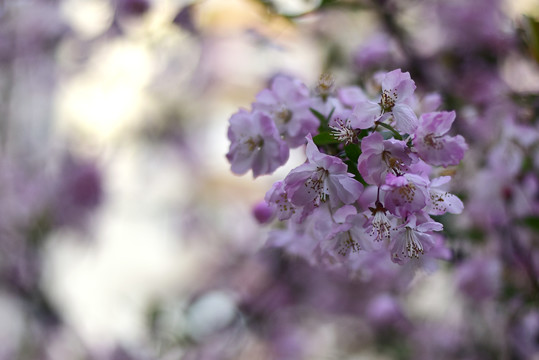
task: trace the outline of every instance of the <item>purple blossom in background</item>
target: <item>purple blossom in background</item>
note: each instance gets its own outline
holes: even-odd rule
[[[261,224],[267,223],[271,221],[274,217],[275,213],[274,209],[265,201],[259,201],[253,208],[253,214],[257,221]]]
[[[296,208],[290,201],[287,193],[284,188],[284,181],[277,181],[272,187],[266,194],[265,198],[265,202],[277,212],[277,216],[279,220],[283,221],[284,220],[290,219],[291,216],[296,213]]]
[[[117,14],[121,16],[140,16],[144,14],[149,10],[151,5],[149,0],[115,0],[116,10]]]
[[[493,298],[496,295],[500,288],[501,265],[496,258],[490,257],[484,255],[469,260],[462,264],[459,268],[456,274],[456,283],[460,291],[474,301],[482,301]]]
[[[58,185],[55,208],[56,216],[60,224],[77,224],[84,220],[84,216],[96,209],[103,199],[102,179],[97,165],[89,161],[76,159],[70,156],[68,156],[63,165],[61,181]]]
[[[404,314],[401,306],[396,299],[389,294],[382,293],[373,299],[371,301],[367,306],[366,310],[369,323],[376,327],[384,329],[393,327],[399,329],[406,330],[410,325]]]
[[[253,109],[268,113],[272,118],[279,132],[291,147],[297,147],[304,144],[305,136],[311,133],[315,133],[319,125],[319,121],[313,115],[310,111],[311,101],[308,88],[297,79],[290,78],[282,75],[277,75],[272,81],[270,88],[262,90],[256,97],[256,102],[252,104]]]
[[[454,111],[450,112],[438,112],[428,113],[421,115],[418,126],[414,133],[414,138],[413,142],[419,156],[426,162],[435,166],[442,166],[457,165],[462,159],[467,149],[467,146],[462,136],[458,135],[454,137],[446,135],[455,119],[456,115]]]
[[[243,174],[250,170],[253,172],[253,177],[271,173],[288,160],[289,153],[289,149],[287,145],[280,137],[277,129],[271,118],[267,114],[257,111],[250,113],[245,110],[241,110],[230,118],[230,126],[228,132],[228,137],[231,142],[230,149],[226,156],[230,162],[232,171],[237,174]]]
[[[511,43],[511,30],[505,22],[510,21],[505,17],[503,8],[502,1],[496,0],[480,0],[470,4],[461,0],[449,3],[440,1],[435,2],[436,10],[444,29],[447,31],[447,45],[462,51],[475,47],[486,47],[495,51],[502,51],[508,48]]]
[[[367,42],[361,45],[353,55],[354,65],[361,71],[377,66],[387,64],[391,62],[393,53],[392,51],[393,46],[391,38],[385,34],[377,34],[369,38]]]

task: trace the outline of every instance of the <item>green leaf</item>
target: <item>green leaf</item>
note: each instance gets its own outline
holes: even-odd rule
[[[355,163],[357,163],[358,157],[360,156],[361,152],[361,151],[358,145],[354,144],[349,144],[344,147],[345,152],[349,159]]]
[[[354,177],[354,178],[365,186],[367,186],[367,184],[362,177],[359,172],[357,168],[357,164],[354,162],[350,160],[345,160],[347,161],[344,161],[348,168],[347,171],[355,176]]]
[[[354,175],[354,178],[365,186],[369,186],[364,180],[360,174],[357,167],[357,160],[361,152],[359,146],[355,144],[349,144],[344,147],[345,153],[349,160],[343,161],[347,164],[348,172]]]
[[[363,129],[359,132],[358,137],[360,140],[367,136],[371,133],[372,128],[368,129]]]
[[[27,239],[28,243],[32,245],[37,247],[41,245],[48,235],[53,228],[52,217],[50,212],[44,211],[34,218],[29,224],[27,231]]]
[[[531,216],[524,218],[522,221],[523,224],[533,230],[539,232],[539,217],[537,216]]]
[[[331,4],[336,2],[336,0],[322,0],[321,5],[320,3],[320,7],[322,7],[326,6],[331,5]]]
[[[332,109],[327,117],[315,109],[314,108],[310,108],[311,113],[320,121],[320,125],[318,129],[319,133],[325,132],[330,129],[329,128],[328,124],[336,108],[332,108]]]
[[[318,120],[322,123],[320,124],[327,123],[326,118],[326,117],[315,109],[313,108],[309,108],[311,112],[314,116],[318,118]]]
[[[525,156],[524,161],[523,159],[521,173],[526,173],[530,171],[533,171],[534,165],[534,161],[532,157],[530,156]]]
[[[340,142],[332,136],[331,133],[327,132],[322,132],[317,135],[313,137],[313,142],[317,145],[319,146],[324,145],[337,144]]]
[[[484,231],[479,228],[473,227],[475,228],[470,229],[467,234],[470,239],[475,242],[483,242],[485,239],[485,235]]]
[[[334,106],[327,117],[326,122],[329,123],[329,121],[331,118],[335,110],[335,108]]]

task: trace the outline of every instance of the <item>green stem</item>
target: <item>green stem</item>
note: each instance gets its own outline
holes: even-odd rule
[[[399,140],[403,140],[403,139],[400,133],[396,131],[393,127],[385,123],[379,122],[378,121],[376,125],[379,125],[389,130],[393,133],[394,137],[398,139]]]

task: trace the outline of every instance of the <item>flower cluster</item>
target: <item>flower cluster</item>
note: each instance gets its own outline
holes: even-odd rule
[[[424,263],[424,257],[437,257],[444,245],[436,233],[443,229],[442,224],[432,219],[430,215],[457,214],[464,210],[460,198],[444,190],[451,178],[437,167],[457,166],[468,149],[463,137],[448,135],[456,116],[455,111],[437,111],[440,101],[421,102],[414,94],[416,87],[409,73],[397,69],[386,73],[376,73],[373,80],[377,87],[375,93],[354,85],[321,95],[319,90],[310,95],[306,87],[297,80],[279,76],[274,79],[270,89],[263,90],[258,96],[251,113],[241,110],[231,117],[228,135],[231,143],[227,157],[234,173],[242,174],[251,169],[254,176],[271,173],[288,160],[288,148],[306,144],[306,162],[295,168],[281,181],[276,182],[266,195],[264,203],[258,207],[256,213],[261,222],[267,222],[276,217],[288,224],[285,230],[276,230],[270,234],[269,245],[280,247],[313,263],[326,264],[345,264],[350,268],[358,268],[369,253],[388,252],[392,261],[397,264]]]
[[[240,110],[231,117],[228,137],[231,142],[230,151],[226,155],[232,166],[232,171],[237,174],[243,174],[251,169],[254,177],[271,173],[288,160],[290,147],[294,148],[304,144],[305,135],[317,132],[319,121],[310,111],[310,100],[308,88],[298,80],[283,76],[277,76],[273,81],[270,88],[262,91],[257,95],[257,100],[252,106],[252,111]]]

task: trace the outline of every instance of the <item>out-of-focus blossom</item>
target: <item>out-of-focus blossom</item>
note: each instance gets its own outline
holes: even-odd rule
[[[198,34],[198,30],[195,24],[194,19],[194,4],[183,6],[173,19],[173,23],[179,26],[183,29],[193,34]]]
[[[354,64],[358,69],[360,71],[364,71],[372,68],[381,69],[385,68],[388,64],[392,62],[394,58],[392,55],[394,45],[390,37],[384,34],[378,34],[371,37],[354,52],[353,57]]]
[[[261,201],[254,205],[252,210],[253,214],[256,219],[260,224],[264,224],[270,222],[273,218],[275,216],[275,212],[273,208],[265,201]]]
[[[297,79],[291,78],[281,75],[274,78],[269,89],[262,90],[256,97],[256,102],[252,104],[253,109],[263,111],[269,114],[275,123],[279,132],[291,147],[297,147],[305,143],[305,137],[309,134],[313,134],[318,130],[319,122],[309,110],[311,103],[308,88]]]
[[[500,52],[506,49],[513,42],[511,30],[509,26],[509,20],[502,9],[502,1],[498,0],[480,0],[473,3],[468,3],[462,0],[449,3],[442,1],[436,1],[436,12],[439,18],[441,24],[447,33],[446,37],[447,45],[454,50],[457,49],[463,51],[479,47],[483,47]]]
[[[282,221],[290,218],[296,211],[295,206],[289,201],[287,193],[284,188],[284,181],[278,181],[273,184],[272,188],[266,193],[265,200],[268,204],[276,209],[278,219]]]
[[[533,359],[539,355],[539,346],[537,342],[537,338],[539,335],[539,312],[536,310],[530,310],[521,317],[518,322],[511,330],[510,334],[512,342],[512,347],[516,353],[524,359],[529,358]]]
[[[500,288],[501,265],[496,258],[484,255],[476,257],[468,260],[464,263],[460,265],[456,273],[456,284],[460,291],[475,301],[481,301],[493,298],[498,292]]]
[[[369,323],[382,330],[389,328],[394,328],[404,330],[410,325],[406,318],[403,310],[395,298],[388,294],[380,294],[370,301],[366,308],[366,315]]]
[[[245,110],[241,110],[230,118],[230,126],[228,132],[228,137],[231,142],[230,149],[226,156],[231,164],[231,168],[233,172],[240,175],[245,173],[251,169],[253,173],[253,177],[257,177],[264,174],[269,174],[282,165],[288,160],[289,153],[289,149],[285,142],[281,139],[279,133],[272,120],[267,114],[257,111],[250,113]]]
[[[460,135],[453,137],[446,135],[455,119],[456,115],[454,111],[450,112],[437,112],[422,114],[419,120],[419,125],[414,133],[414,138],[413,143],[420,157],[426,162],[435,166],[441,166],[457,165],[462,159],[467,148],[464,138]]]
[[[149,0],[115,0],[116,11],[119,16],[127,16],[129,17],[140,16],[146,13],[150,8],[150,4]]]
[[[57,220],[60,224],[77,224],[84,220],[84,216],[94,209],[101,203],[103,196],[103,186],[100,172],[96,164],[90,161],[77,159],[69,155],[63,164],[54,200],[55,216]]]
[[[338,89],[338,98],[341,103],[350,108],[353,108],[360,103],[367,100],[367,96],[361,88],[357,86],[350,86],[346,87]]]

